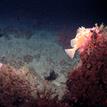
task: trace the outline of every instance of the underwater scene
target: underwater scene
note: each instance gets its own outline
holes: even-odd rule
[[[76,1],[70,0],[66,1],[56,0],[52,1],[46,0],[47,1],[39,0],[5,0],[1,0],[0,3],[0,107],[107,107],[107,26],[107,22],[105,14],[105,8],[99,9],[100,2],[96,4],[96,1]]]

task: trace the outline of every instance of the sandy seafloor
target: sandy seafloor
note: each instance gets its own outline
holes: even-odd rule
[[[14,67],[18,69],[24,66],[28,67],[31,71],[36,73],[39,76],[40,80],[43,80],[50,75],[50,72],[54,71],[54,72],[56,76],[53,80],[50,81],[50,84],[59,92],[57,93],[61,95],[63,94],[62,87],[64,91],[64,89],[67,78],[68,72],[71,71],[71,70],[73,66],[76,62],[78,60],[71,60],[66,54],[63,47],[59,44],[57,40],[58,38],[58,31],[54,31],[42,29],[32,29],[28,28],[27,30],[25,27],[23,31],[18,25],[18,27],[15,25],[13,26],[2,24],[0,26],[0,62],[5,64],[9,64]],[[22,27],[23,29],[23,26]]]

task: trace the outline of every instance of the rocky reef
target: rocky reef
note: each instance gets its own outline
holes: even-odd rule
[[[70,58],[74,57],[71,61],[77,59],[75,63],[74,68],[68,73],[68,77],[65,81],[64,87],[58,86],[61,87],[57,90],[63,92],[63,96],[59,99],[59,95],[56,88],[54,91],[54,86],[52,85],[52,81],[55,82],[54,79],[56,79],[61,76],[54,71],[53,69],[50,71],[48,76],[45,76],[45,79],[41,79],[37,73],[39,71],[36,71],[32,72],[33,68],[28,69],[25,65],[19,69],[12,67],[9,64],[5,63],[3,65],[3,61],[5,62],[4,58],[2,62],[1,64],[0,62],[0,107],[53,107],[106,107],[107,105],[107,29],[104,25],[98,26],[96,25],[95,27],[91,28],[83,28],[85,27],[80,28],[77,32],[76,38],[70,41],[73,43],[71,43],[72,49],[66,51]],[[32,61],[33,57],[30,55],[25,55],[23,58],[24,61],[28,63]],[[61,64],[64,64],[64,61],[62,59]],[[69,55],[68,53],[67,51],[69,51]]]
[[[89,30],[91,31],[88,34],[89,39],[90,37],[90,41],[86,41],[88,42],[84,45],[84,48],[82,52],[80,50],[80,59],[79,66],[74,69],[74,71],[70,72],[67,83],[68,90],[69,90],[68,95],[69,103],[74,106],[74,105],[77,107],[85,107],[83,106],[90,107],[98,107],[107,106],[107,28],[102,25],[99,27],[97,26]],[[81,50],[82,47],[78,48]]]

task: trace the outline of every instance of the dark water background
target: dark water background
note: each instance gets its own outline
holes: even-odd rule
[[[7,25],[24,27],[25,26],[27,28],[32,29],[32,27],[37,29],[41,29],[41,28],[45,29],[45,28],[54,30],[65,29],[65,28],[70,29],[74,29],[80,26],[92,27],[95,23],[102,23],[102,22],[106,24],[107,20],[106,19],[106,5],[103,1],[103,0],[101,2],[97,0],[0,0],[0,24]]]

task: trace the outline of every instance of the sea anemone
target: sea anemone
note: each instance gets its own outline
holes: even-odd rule
[[[100,33],[103,29],[103,25],[102,24],[99,28],[96,23],[96,26],[92,28],[88,28],[86,29],[85,27],[81,27],[77,30],[77,34],[75,38],[71,40],[70,44],[71,44],[72,49],[65,49],[65,51],[68,55],[69,57],[73,58],[76,51],[77,49],[79,52],[79,53],[83,52],[85,47],[87,47],[87,46],[91,40],[95,41],[93,40],[98,36],[100,36]]]

